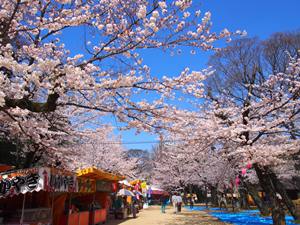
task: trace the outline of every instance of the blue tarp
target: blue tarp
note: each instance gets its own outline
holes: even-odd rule
[[[212,207],[207,208],[204,206],[193,206],[193,209],[189,209],[191,208],[188,206],[186,208],[193,211],[197,211],[210,210],[217,211],[221,211],[221,209],[219,208],[210,208]]]
[[[209,214],[215,217],[224,222],[230,223],[234,225],[269,225],[273,224],[272,222],[272,218],[270,217],[261,217],[258,210],[246,210],[238,212],[227,212],[222,211],[221,212],[219,208],[209,208],[209,210],[213,210],[213,212],[209,212]],[[286,216],[286,224],[289,225],[296,225],[296,224],[292,222],[294,218],[290,216]],[[194,210],[206,210],[206,207],[194,207],[193,211]]]

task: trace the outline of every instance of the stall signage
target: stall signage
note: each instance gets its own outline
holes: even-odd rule
[[[77,191],[76,187],[76,176],[67,175],[62,172],[54,172],[49,168],[43,167],[37,169],[37,168],[25,170],[17,171],[17,172],[0,176],[0,197],[12,196],[20,193],[25,194],[26,192],[30,192],[44,190],[44,191],[67,192],[73,192]]]
[[[98,180],[97,182],[96,180],[96,189],[97,191],[108,192],[112,192],[112,184],[111,182]]]
[[[50,168],[40,168],[39,173],[42,178],[43,185],[43,189],[47,191],[62,192],[75,192],[76,190],[76,177],[74,176],[66,175],[62,173],[57,173],[51,172]]]
[[[95,180],[82,178],[78,178],[80,179],[77,179],[78,185],[78,191],[80,192],[87,193],[91,192],[95,192],[96,188]]]
[[[76,188],[76,184],[75,179],[73,176],[55,175],[51,175],[50,178],[50,188],[54,191],[70,192],[74,192]]]
[[[36,190],[41,189],[41,185],[39,183],[40,177],[38,173],[33,173],[35,174],[30,174],[22,176],[18,176],[10,178],[8,178],[0,180],[0,197],[4,197],[6,196],[13,195],[21,193],[25,193],[29,191],[31,192],[32,191]]]

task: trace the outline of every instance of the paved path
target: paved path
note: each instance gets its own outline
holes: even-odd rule
[[[215,218],[202,211],[195,211],[191,212],[184,209],[179,215],[173,214],[173,209],[170,207],[168,207],[165,214],[161,214],[159,206],[151,206],[150,208],[142,210],[139,214],[137,214],[138,217],[134,219],[130,217],[126,220],[113,220],[106,223],[108,225],[119,225],[117,224],[124,225],[225,225],[225,223],[219,221]]]

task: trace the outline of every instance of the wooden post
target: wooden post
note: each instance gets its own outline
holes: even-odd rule
[[[96,190],[93,194],[92,209],[92,225],[94,225],[95,217],[95,204],[94,204],[96,196]]]
[[[51,224],[53,224],[53,216],[54,212],[53,214],[54,206],[54,195],[55,193],[54,192],[50,192],[52,197],[51,202]]]
[[[21,214],[20,225],[23,225],[24,219],[24,212],[25,208],[26,196],[26,192],[23,197],[22,210]]]

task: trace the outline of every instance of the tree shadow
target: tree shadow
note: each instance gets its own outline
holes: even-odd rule
[[[164,225],[224,225],[227,224],[218,220],[218,219],[206,214],[207,213],[202,213],[196,212],[198,213],[192,212],[183,212],[177,215],[176,214],[176,219],[168,222]]]
[[[125,219],[119,219],[111,218],[104,224],[107,225],[118,225],[128,221],[129,220],[133,220],[137,219],[132,217],[132,216],[130,216]]]

